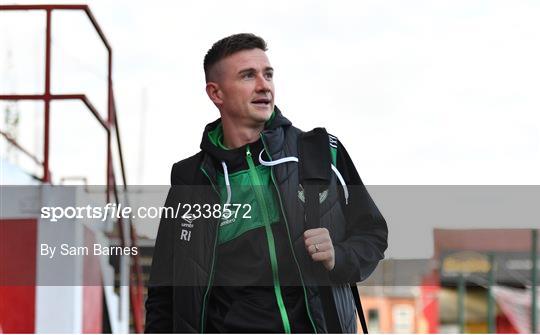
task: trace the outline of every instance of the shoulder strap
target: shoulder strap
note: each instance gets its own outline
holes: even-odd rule
[[[327,150],[320,150],[323,148],[328,147],[328,134],[324,128],[314,128],[313,130],[300,135],[298,144],[299,166],[299,178],[301,183],[307,182],[312,184],[317,183],[325,186],[329,183],[331,174],[330,161],[331,163],[331,153]]]
[[[314,128],[313,130],[302,134],[299,138],[298,143],[299,173],[299,179],[304,189],[306,216],[306,228],[311,229],[320,227],[319,191],[329,185],[331,174],[332,173],[330,164],[336,166],[337,160],[337,138],[327,133],[325,128]],[[343,329],[339,320],[335,303],[330,286],[319,286],[319,290],[327,327],[328,333],[343,333]],[[350,285],[364,334],[368,333],[366,321],[363,312],[358,290],[355,284]],[[329,146],[329,150],[323,149]]]
[[[304,191],[305,207],[306,229],[314,229],[320,227],[320,214],[319,191],[326,186],[329,185],[331,173],[330,167],[331,155],[328,150],[320,150],[328,146],[328,136],[324,128],[316,128],[311,131],[305,133],[300,136],[298,145],[299,159],[299,180],[303,187]],[[323,309],[323,312],[328,333],[343,333],[331,287],[327,285],[319,285],[318,290]],[[327,275],[323,266],[319,264],[313,264],[313,272],[318,282],[322,283],[326,282]]]

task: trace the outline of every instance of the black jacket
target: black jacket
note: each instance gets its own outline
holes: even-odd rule
[[[215,275],[218,221],[212,218],[189,222],[180,218],[168,218],[161,221],[155,247],[150,281],[148,289],[146,332],[199,332],[204,329]],[[321,226],[329,229],[335,250],[335,268],[327,275],[328,285],[337,285],[362,281],[374,270],[379,260],[383,258],[387,243],[387,226],[364,186],[347,152],[338,141],[336,166],[349,189],[348,206],[344,201],[344,196],[337,178],[333,179],[325,195],[326,201],[321,203]],[[304,300],[315,332],[327,332],[323,309],[317,287],[322,284],[317,272],[319,265],[312,262],[304,248],[302,235],[306,228],[304,209],[301,198],[297,163],[288,163],[272,167],[272,175],[295,264],[299,273]],[[215,190],[217,176],[221,169],[219,162],[207,143],[207,132],[217,125],[218,121],[207,126],[201,146],[203,150],[197,154],[173,165],[171,176],[171,187],[165,205],[175,207],[177,203],[188,204],[221,204],[220,198]],[[298,156],[298,137],[302,132],[293,126],[276,108],[276,115],[261,134],[261,142],[269,159],[274,160],[285,157]],[[348,331],[355,331],[354,304],[348,290],[337,291],[334,295],[339,316]],[[189,240],[179,238],[185,229],[190,229]]]

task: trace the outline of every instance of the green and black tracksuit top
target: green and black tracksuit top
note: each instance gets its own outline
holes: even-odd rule
[[[260,333],[280,331],[302,333],[310,333],[314,331],[309,321],[298,274],[288,240],[284,222],[282,221],[277,197],[271,181],[270,167],[262,165],[256,155],[264,150],[261,139],[236,149],[228,150],[222,143],[223,133],[220,123],[203,138],[202,148],[223,165],[223,172],[218,172],[217,178],[223,204],[229,195],[231,204],[249,204],[250,211],[247,216],[243,207],[237,217],[222,220],[219,227],[215,278],[208,305],[207,332],[249,332]],[[227,179],[230,186],[227,195]]]
[[[193,221],[190,241],[179,240],[180,218],[162,220],[157,237],[148,292],[146,332],[274,332],[315,333],[327,331],[321,302],[318,296],[314,267],[321,265],[312,262],[303,245],[304,220],[302,187],[298,181],[298,154],[296,145],[300,132],[276,108],[259,139],[237,149],[228,149],[223,144],[223,135],[220,119],[206,126],[203,136],[200,153],[173,166],[170,189],[166,205],[173,206],[176,202],[228,205],[239,209],[236,216]],[[373,270],[383,255],[387,245],[387,229],[386,224],[364,187],[349,156],[339,141],[335,140],[332,145],[320,150],[331,150],[336,175],[328,189],[320,194],[321,210],[321,226],[329,229],[335,249],[335,268],[328,273],[329,282],[335,286],[334,295],[343,331],[354,332],[356,328],[354,305],[350,292],[343,284],[352,283],[365,279]]]

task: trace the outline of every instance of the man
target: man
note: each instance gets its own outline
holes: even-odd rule
[[[321,160],[308,154],[301,141],[306,134],[293,126],[274,104],[275,93],[273,79],[274,71],[265,52],[267,48],[264,40],[252,34],[236,34],[216,42],[208,52],[204,60],[207,93],[222,117],[206,126],[198,154],[174,164],[171,175],[171,188],[165,205],[188,204],[195,210],[174,219],[162,219],[157,237],[148,292],[146,332],[188,332],[313,333],[335,331],[335,324],[342,332],[356,332],[356,321],[354,303],[348,284],[364,280],[375,268],[387,246],[387,226],[366,190],[347,152],[335,137],[326,135],[325,142],[315,148],[320,154]],[[313,165],[331,155],[332,169],[325,187],[317,188],[317,202],[311,201],[312,185],[304,181]],[[206,205],[223,210],[221,214],[207,217],[195,213]],[[330,299],[322,293],[331,286]],[[330,170],[330,160],[321,166]]]

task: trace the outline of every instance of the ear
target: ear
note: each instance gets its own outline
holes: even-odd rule
[[[216,105],[221,105],[223,102],[223,94],[218,84],[214,82],[207,82],[206,87],[206,91],[208,96],[212,102]]]

